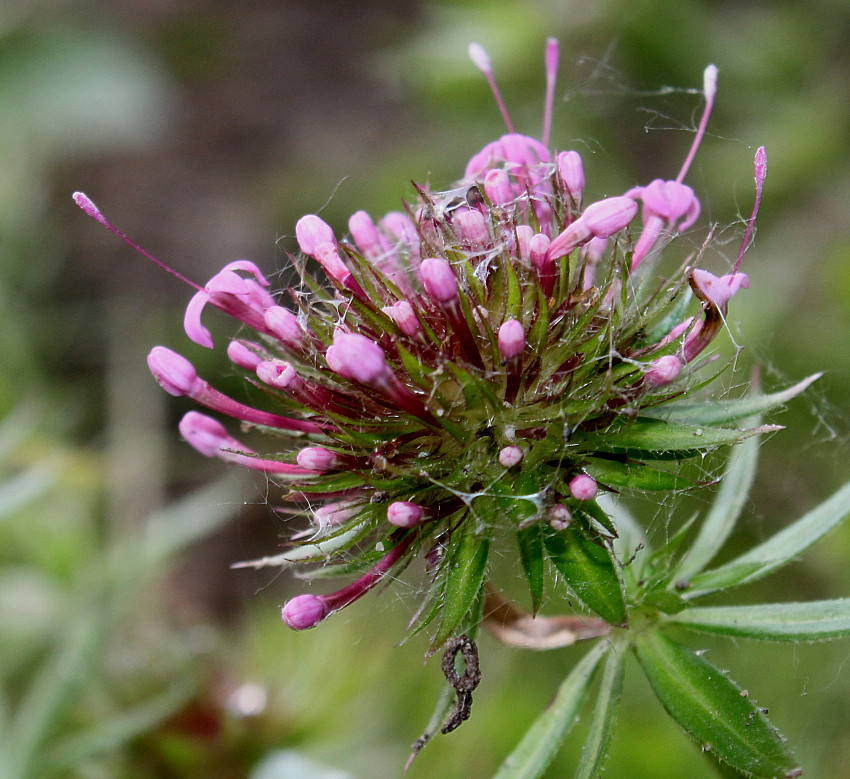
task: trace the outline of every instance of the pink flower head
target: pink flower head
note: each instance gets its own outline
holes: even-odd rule
[[[397,501],[390,504],[387,509],[387,519],[389,523],[398,527],[407,528],[414,527],[422,522],[425,515],[425,511],[422,506],[412,502],[406,501]]]
[[[284,605],[281,612],[282,621],[291,629],[299,631],[315,627],[329,615],[330,609],[321,597],[310,594],[303,594],[293,598]]]
[[[478,153],[472,157],[467,165],[464,177],[468,179],[482,179],[491,168],[503,167],[523,185],[514,191],[520,195],[523,188],[538,183],[544,176],[543,166],[551,161],[549,150],[538,140],[521,134],[510,133],[487,145]]]
[[[572,497],[580,501],[588,501],[593,499],[596,495],[598,491],[597,482],[591,477],[585,474],[578,474],[571,479],[568,485]]]
[[[502,324],[499,329],[497,339],[499,350],[503,358],[507,360],[515,359],[521,355],[525,348],[526,343],[525,332],[521,323],[515,319],[509,319]]]
[[[248,261],[237,261],[228,264],[207,283],[206,287],[195,294],[187,306],[184,318],[184,330],[192,341],[208,348],[213,348],[213,343],[209,330],[201,323],[201,315],[205,305],[210,304],[256,330],[266,332],[264,316],[266,310],[275,305],[274,300],[265,289],[269,284],[256,265]],[[236,270],[248,272],[254,278],[245,278],[237,274]]]
[[[521,462],[524,456],[524,452],[519,446],[510,445],[501,449],[498,458],[501,466],[508,469],[513,468]]]
[[[384,377],[389,369],[387,365],[385,353],[378,344],[363,335],[346,333],[338,331],[334,334],[333,343],[326,351],[326,360],[331,370],[345,378],[368,385],[374,384]]]
[[[718,278],[709,272],[701,269],[694,269],[691,274],[692,284],[695,293],[700,299],[712,303],[720,309],[725,310],[728,302],[740,288],[749,288],[749,280],[748,275],[740,272],[722,276]]]
[[[158,346],[152,349],[148,356],[147,361],[150,370],[156,380],[165,391],[176,397],[191,395],[199,389],[204,383],[199,377],[193,365],[185,358],[166,347]]]
[[[453,303],[458,297],[458,282],[450,264],[442,258],[429,258],[422,261],[419,270],[420,277],[426,292],[436,302],[443,305]]]
[[[637,212],[638,206],[634,200],[625,196],[619,196],[604,199],[589,205],[578,219],[552,241],[547,254],[548,259],[555,260],[570,253],[576,248],[594,238],[608,238],[626,227],[632,220]]]

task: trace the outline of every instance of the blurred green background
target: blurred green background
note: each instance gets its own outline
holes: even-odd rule
[[[410,179],[444,185],[459,177],[467,158],[504,130],[485,83],[465,55],[470,40],[486,46],[519,132],[539,134],[543,99],[542,51],[547,35],[561,39],[562,63],[553,135],[554,146],[583,154],[592,198],[677,173],[699,115],[702,69],[712,61],[720,68],[719,96],[709,131],[688,180],[702,200],[704,219],[722,226],[705,265],[720,274],[733,262],[752,200],[752,155],[764,143],[771,161],[757,239],[744,264],[753,284],[733,302],[726,352],[741,344],[733,387],[757,365],[770,390],[823,369],[824,379],[775,419],[788,428],[764,443],[760,477],[737,544],[752,543],[801,514],[847,479],[850,399],[850,13],[846,0],[759,2],[672,0],[585,2],[558,0],[435,2],[264,0],[5,0],[0,6],[0,539],[0,776],[5,777],[192,777],[281,779],[397,776],[441,689],[439,668],[422,662],[423,640],[395,648],[415,605],[415,579],[357,604],[314,631],[295,635],[280,624],[277,607],[300,587],[288,573],[231,571],[230,563],[275,552],[283,532],[274,489],[200,457],[178,439],[176,421],[189,405],[158,390],[144,364],[149,347],[161,342],[189,356],[208,375],[227,374],[220,387],[238,393],[240,384],[221,356],[188,343],[180,325],[189,290],[136,255],[74,207],[70,193],[85,190],[118,226],[184,274],[202,283],[230,259],[249,258],[284,281],[294,223],[302,213],[318,211],[342,233],[349,214],[363,207],[377,216],[411,197]],[[850,763],[850,646],[845,642],[796,647],[709,640],[700,635],[690,641],[752,692],[796,748],[808,776],[841,779]],[[412,777],[487,777],[512,748],[584,649],[534,654],[504,648],[485,636],[481,642],[484,679],[469,723],[425,749],[408,773]],[[665,716],[644,682],[628,683],[607,776],[661,778],[712,776],[708,763]],[[752,602],[850,595],[850,526],[821,543],[790,571],[745,590]],[[579,732],[568,741],[548,777],[568,776],[581,744]],[[635,507],[652,531],[667,533],[666,508],[647,503]],[[680,520],[708,497],[671,502]],[[231,324],[210,315],[221,344]]]

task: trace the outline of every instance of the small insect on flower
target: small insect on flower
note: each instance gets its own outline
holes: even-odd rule
[[[184,439],[201,453],[264,472],[303,513],[310,529],[296,528],[288,550],[259,564],[344,562],[360,576],[334,593],[298,595],[282,607],[283,622],[297,631],[314,627],[421,557],[429,585],[414,631],[432,627],[431,653],[477,624],[490,578],[488,563],[492,547],[513,534],[535,603],[540,599],[543,556],[550,558],[577,600],[613,625],[626,619],[622,600],[596,600],[575,577],[583,566],[566,564],[582,556],[614,572],[609,543],[618,531],[596,502],[599,493],[624,488],[679,488],[682,480],[656,466],[657,460],[675,461],[735,439],[739,430],[687,438],[686,429],[644,415],[704,382],[695,361],[718,333],[731,298],[749,284],[739,258],[732,273],[719,277],[701,269],[684,267],[670,279],[657,278],[651,272],[662,250],[673,251],[675,234],[691,227],[700,215],[699,199],[683,181],[705,132],[715,93],[716,68],[705,70],[705,109],[690,151],[675,180],[658,179],[620,195],[594,200],[579,152],[549,149],[558,44],[551,39],[546,46],[546,97],[541,140],[515,132],[484,49],[474,44],[469,53],[490,84],[509,131],[472,156],[461,179],[445,192],[418,185],[416,201],[375,221],[363,210],[350,217],[348,239],[315,214],[303,216],[294,227],[299,248],[316,266],[294,263],[304,273],[302,286],[273,295],[261,270],[248,261],[230,262],[203,287],[171,271],[196,290],[183,320],[188,338],[206,348],[215,346],[201,315],[211,305],[253,332],[229,344],[228,358],[264,396],[257,408],[225,395],[197,374],[190,361],[163,346],[154,347],[148,361],[154,377],[170,394],[187,396],[214,413],[270,434],[269,453],[254,452],[230,435],[219,420],[191,411],[179,425]],[[151,257],[112,226],[84,194],[73,197],[87,213],[144,255]],[[757,200],[740,255],[750,237],[767,162],[761,149],[756,160]],[[692,313],[683,316],[692,291]]]

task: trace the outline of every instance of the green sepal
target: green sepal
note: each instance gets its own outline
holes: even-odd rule
[[[589,539],[573,525],[561,533],[548,528],[544,530],[544,545],[550,560],[576,598],[608,622],[617,625],[624,623],[626,619],[626,608],[620,583],[609,549]]]
[[[785,745],[783,738],[767,719],[763,711],[736,685],[725,674],[702,657],[654,629],[637,634],[635,651],[655,693],[671,717],[705,750],[747,775],[767,779],[778,777],[796,776],[799,769],[794,758]]]

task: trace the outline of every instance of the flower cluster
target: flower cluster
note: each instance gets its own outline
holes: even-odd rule
[[[670,279],[655,273],[663,247],[697,221],[701,207],[693,190],[682,182],[705,129],[715,94],[716,68],[705,70],[705,110],[690,153],[676,180],[656,180],[617,196],[586,203],[584,162],[577,151],[550,152],[548,140],[558,43],[549,40],[546,52],[548,93],[543,141],[511,131],[473,155],[460,182],[446,192],[417,187],[417,202],[375,221],[363,210],[351,216],[344,239],[316,214],[302,217],[296,225],[301,285],[274,297],[262,272],[249,261],[232,262],[197,291],[186,309],[185,330],[192,342],[214,346],[201,315],[209,305],[227,313],[251,331],[227,345],[228,356],[262,397],[256,408],[226,396],[200,377],[188,360],[162,345],[151,351],[148,366],[165,391],[270,434],[268,451],[255,453],[215,418],[192,410],[180,422],[181,435],[200,452],[261,472],[280,485],[308,522],[283,553],[248,565],[314,562],[355,580],[335,593],[298,595],[282,608],[283,622],[297,630],[313,627],[422,555],[432,588],[418,618],[419,629],[435,621],[434,649],[477,619],[486,582],[491,544],[512,533],[536,609],[541,596],[543,556],[548,554],[580,600],[610,622],[622,621],[624,612],[586,596],[569,565],[591,565],[617,531],[595,500],[601,489],[677,489],[690,483],[658,463],[684,458],[742,437],[738,430],[687,427],[665,419],[659,411],[703,382],[701,355],[720,330],[730,298],[749,283],[738,262],[731,274],[716,277],[688,258]],[[473,45],[472,60],[486,73],[503,108],[485,53]],[[88,198],[77,193],[77,204],[116,233]],[[755,159],[759,197],[767,163],[762,148]]]

